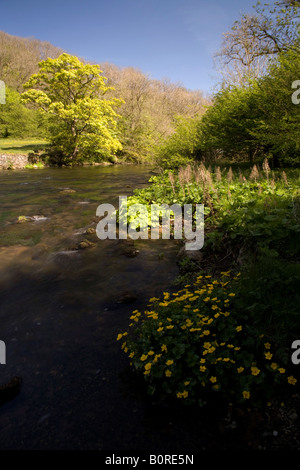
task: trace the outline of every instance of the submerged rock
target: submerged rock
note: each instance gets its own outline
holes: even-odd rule
[[[82,240],[78,245],[78,249],[84,249],[94,247],[96,246],[96,243],[94,243],[86,239]]]
[[[121,296],[117,301],[117,303],[129,303],[133,302],[138,299],[137,298],[132,292],[124,292]]]

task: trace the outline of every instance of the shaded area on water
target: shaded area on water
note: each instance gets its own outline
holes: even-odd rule
[[[171,241],[137,241],[138,255],[128,257],[124,251],[124,242],[120,240],[98,240],[92,235],[95,246],[84,250],[70,250],[82,237],[87,227],[93,226],[97,206],[105,201],[117,205],[118,196],[131,194],[133,188],[147,184],[149,170],[132,166],[95,169],[26,171],[0,174],[2,215],[1,219],[0,316],[0,336],[7,346],[7,364],[0,366],[0,379],[3,384],[15,375],[21,376],[23,381],[20,396],[0,408],[0,449],[123,449],[161,445],[160,430],[156,436],[144,422],[146,411],[144,397],[140,400],[133,390],[125,394],[124,375],[128,362],[116,340],[117,334],[127,328],[132,309],[145,307],[149,298],[160,293],[169,286],[177,275],[176,254],[176,243]],[[36,215],[44,216],[41,221],[32,220],[21,224],[15,222],[19,216],[32,217]],[[122,303],[128,293],[131,304]]]

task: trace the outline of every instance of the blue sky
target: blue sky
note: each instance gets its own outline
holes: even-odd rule
[[[213,64],[213,55],[220,47],[223,33],[230,29],[234,21],[239,18],[241,12],[251,12],[257,0],[169,0],[12,0],[0,0],[0,30],[13,35],[24,37],[33,37],[44,41],[48,41],[70,53],[96,63],[110,62],[121,67],[131,66],[139,69],[154,79],[168,79],[172,82],[179,83],[192,90],[201,90],[205,93],[211,92],[219,78]]]

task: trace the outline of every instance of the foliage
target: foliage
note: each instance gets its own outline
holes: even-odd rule
[[[119,333],[117,340],[123,340],[122,348],[129,356],[132,366],[143,375],[148,385],[149,393],[162,393],[168,396],[184,400],[188,403],[204,405],[212,392],[218,392],[229,401],[237,403],[247,401],[255,403],[269,399],[277,385],[285,383],[294,385],[297,381],[293,376],[286,373],[286,369],[278,361],[272,344],[250,323],[248,313],[235,308],[235,290],[234,281],[238,280],[238,275],[231,279],[229,272],[223,272],[220,279],[212,279],[210,275],[197,277],[195,282],[172,294],[165,292],[163,299],[150,299],[149,309],[142,313],[135,309],[131,317],[130,332]]]
[[[0,136],[6,138],[10,136],[16,138],[37,137],[43,137],[43,129],[38,115],[36,111],[27,108],[21,103],[20,94],[16,91],[6,86],[6,104],[0,104]]]
[[[121,102],[117,100],[106,100],[102,97],[108,89],[105,84],[105,80],[98,65],[83,64],[77,57],[63,54],[56,59],[48,59],[39,63],[40,70],[38,74],[34,74],[24,86],[28,90],[21,95],[24,102],[36,104],[40,110],[51,115],[53,119],[49,128],[52,154],[58,158],[57,163],[76,164],[84,160],[99,161],[105,156],[116,153],[122,147],[116,136],[116,113],[114,109]]]
[[[216,151],[221,148],[223,157],[241,154],[247,155],[249,161],[253,161],[254,155],[260,145],[253,136],[253,130],[256,126],[257,114],[257,110],[255,98],[251,87],[230,87],[218,93],[215,97],[213,105],[207,111],[202,120],[203,149]]]
[[[277,62],[272,65],[269,70],[269,74],[257,82],[253,92],[255,99],[258,119],[252,133],[255,140],[266,149],[274,159],[276,164],[295,165],[299,165],[300,149],[300,143],[299,132],[300,120],[299,105],[294,104],[292,100],[293,91],[292,86],[293,82],[299,77],[300,61],[299,53],[289,52],[288,53],[280,54]]]
[[[202,134],[203,146],[205,150],[221,150],[223,157],[230,155],[236,160],[246,154],[250,162],[264,155],[272,158],[273,166],[286,165],[299,165],[300,147],[299,133],[300,119],[300,113],[297,105],[293,104],[292,99],[293,90],[292,85],[298,76],[300,67],[299,53],[290,52],[278,54],[278,60],[270,65],[268,74],[246,86],[232,86],[222,89],[215,97],[214,103],[207,111],[202,120]]]
[[[184,166],[200,157],[201,151],[199,147],[199,142],[201,141],[200,134],[200,115],[195,115],[191,117],[176,116],[174,119],[175,123],[174,133],[159,147],[157,154],[157,165],[161,168],[165,169],[178,168]]]
[[[240,269],[240,276],[232,275],[233,279],[216,264],[212,268],[216,274],[214,280],[208,275],[204,277],[198,273],[204,266],[196,265],[196,271],[189,268],[191,283],[173,294],[165,293],[163,300],[151,299],[149,309],[142,314],[136,310],[131,317],[130,332],[120,333],[118,339],[124,339],[122,347],[131,359],[133,368],[144,377],[148,384],[150,393],[161,393],[182,399],[186,402],[203,404],[209,398],[212,391],[220,391],[222,396],[231,401],[266,400],[274,393],[282,391],[281,387],[284,383],[294,385],[296,381],[291,370],[290,349],[292,342],[300,333],[298,284],[300,280],[299,261],[300,206],[299,191],[299,175],[297,171],[272,172],[265,158],[261,167],[255,165],[247,171],[238,169],[237,173],[230,168],[206,168],[203,164],[185,167],[176,172],[167,171],[151,178],[152,186],[138,190],[128,201],[148,205],[155,203],[203,203],[205,207],[205,239],[203,251],[203,263],[206,258],[227,260],[232,269]]]

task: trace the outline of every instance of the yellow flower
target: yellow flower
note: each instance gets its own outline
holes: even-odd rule
[[[157,330],[157,332],[159,332],[163,331],[163,327],[159,327]]]
[[[185,384],[183,385],[187,386],[191,383],[188,381],[187,381],[183,383]]]
[[[272,363],[271,366],[272,369],[275,370],[276,370],[278,366],[277,365],[276,363]]]
[[[295,385],[297,381],[298,380],[293,377],[293,376],[289,376],[288,379],[287,378],[289,384]]]
[[[151,363],[147,363],[145,366],[145,370],[150,370],[152,365]]]
[[[188,392],[186,390],[183,392],[178,392],[177,395],[178,398],[187,398],[188,396]]]
[[[166,377],[170,377],[172,374],[172,372],[171,371],[167,369],[165,372]]]
[[[269,359],[270,360],[273,356],[274,355],[269,352],[265,353],[266,360],[267,359]]]
[[[212,383],[216,383],[217,382],[217,378],[213,376],[209,379]]]
[[[280,368],[277,370],[281,373],[285,373],[285,369],[284,368]]]
[[[162,352],[163,351],[167,351],[167,347],[164,343],[161,347]]]
[[[203,299],[204,302],[208,302],[210,299],[210,297],[205,297],[207,298]]]
[[[231,293],[227,295],[229,295],[229,297],[234,297],[235,295],[235,293]]]
[[[238,332],[242,330],[242,326],[237,326],[236,329],[237,333]]]
[[[148,355],[143,354],[140,359],[141,361],[145,361],[147,359]]]
[[[260,371],[257,367],[251,367],[251,374],[256,376],[257,375],[261,372]]]
[[[243,393],[243,398],[248,399],[250,398],[250,392],[248,391],[243,391],[242,395]]]
[[[125,332],[123,334],[119,333],[121,334],[118,334],[117,339],[118,342],[122,337],[127,335],[129,333]]]
[[[157,363],[158,360],[161,356],[161,354],[157,354],[157,356],[156,354],[153,360],[153,363]]]
[[[165,328],[169,329],[173,329],[174,327],[174,325],[169,325]]]
[[[134,354],[136,353],[132,352],[129,354],[129,358],[135,357],[134,356]]]
[[[237,369],[238,373],[242,373],[244,371],[244,367],[240,367]]]
[[[210,332],[209,330],[205,330],[204,329],[203,334],[207,336],[208,334],[209,336]]]
[[[271,346],[270,343],[265,343],[264,345],[266,349],[270,349]]]
[[[206,366],[200,366],[200,370],[201,372],[205,372],[206,368]]]
[[[167,361],[166,362],[167,367],[168,366],[173,364],[175,362],[173,360],[169,360]]]

